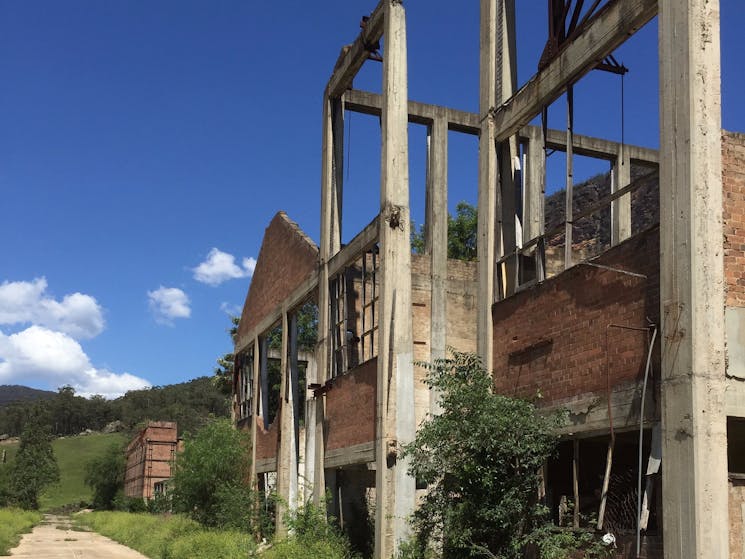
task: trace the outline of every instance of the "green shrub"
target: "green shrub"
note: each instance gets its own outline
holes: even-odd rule
[[[126,462],[122,443],[113,443],[103,453],[87,462],[85,466],[85,484],[91,488],[93,492],[92,504],[95,509],[112,509],[118,492],[123,489]]]
[[[0,555],[8,555],[10,549],[16,547],[20,540],[20,535],[30,531],[34,525],[40,522],[43,516],[40,513],[32,511],[27,511],[11,508],[0,509]]]
[[[255,546],[249,535],[235,531],[201,530],[189,533],[173,541],[169,547],[168,559],[192,559],[197,557],[201,559],[234,559],[252,557]],[[316,557],[311,554],[305,557]]]

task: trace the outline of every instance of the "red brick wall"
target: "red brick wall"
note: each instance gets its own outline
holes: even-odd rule
[[[270,312],[308,278],[318,265],[318,249],[312,242],[284,212],[278,212],[266,229],[256,266],[243,310],[238,331],[238,339],[247,334]]]
[[[171,478],[171,463],[177,450],[181,450],[177,445],[177,424],[173,422],[151,422],[128,445],[126,451],[125,495],[131,497],[141,497],[150,498],[154,493],[154,483]]]
[[[274,458],[277,457],[279,427],[280,422],[279,417],[281,413],[281,406],[276,418],[270,426],[269,430],[264,430],[263,421],[261,417],[255,415],[255,421],[257,422],[256,439],[256,460]]]
[[[352,446],[375,440],[375,411],[377,383],[377,359],[372,359],[362,364],[348,373],[336,378],[333,382],[333,386],[326,396],[327,441],[326,450],[333,450]]]
[[[727,306],[745,307],[745,134],[723,132],[722,156],[723,172],[723,211],[725,284],[727,290],[726,301]]]
[[[606,371],[610,371],[611,385],[626,380],[633,380],[643,374],[647,349],[647,333],[612,328],[605,334],[610,323],[644,328],[647,316],[658,324],[659,308],[659,229],[655,227],[632,238],[594,259],[592,263],[647,275],[646,279],[607,269],[580,264],[541,284],[495,304],[492,309],[494,332],[494,376],[496,389],[505,394],[531,397],[540,392],[546,405],[583,393],[606,391]]]
[[[745,554],[745,535],[743,531],[743,523],[745,520],[742,515],[745,511],[745,480],[741,479],[729,479],[729,493],[730,555],[730,559],[741,559]]]

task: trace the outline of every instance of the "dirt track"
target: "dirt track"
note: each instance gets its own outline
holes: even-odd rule
[[[84,532],[72,530],[69,518],[49,515],[45,515],[44,521],[30,533],[23,536],[19,546],[11,550],[11,557],[24,557],[38,559],[147,559],[144,555],[93,532]]]

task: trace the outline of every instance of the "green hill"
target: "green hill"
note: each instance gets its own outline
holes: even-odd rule
[[[0,407],[1,407],[14,402],[31,401],[51,398],[55,396],[56,392],[41,390],[19,385],[0,385]]]
[[[91,490],[84,484],[85,470],[85,464],[92,458],[102,454],[109,445],[117,443],[123,444],[127,439],[124,435],[117,433],[111,434],[95,434],[55,439],[51,444],[60,469],[60,483],[49,488],[40,500],[42,510],[47,510],[69,504],[77,504],[83,501],[89,502],[91,498]],[[12,461],[18,447],[18,442],[9,444],[0,444],[0,454],[7,449],[8,463]]]

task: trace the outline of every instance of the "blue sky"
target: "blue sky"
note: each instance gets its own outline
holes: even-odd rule
[[[17,383],[52,389],[70,382],[82,393],[116,394],[130,388],[179,382],[212,372],[216,357],[229,350],[228,315],[242,306],[265,228],[276,211],[283,209],[314,239],[318,239],[322,92],[342,45],[356,38],[360,17],[374,7],[376,0],[296,2],[130,0],[126,2],[91,0],[0,0],[0,234],[3,257],[0,266],[0,384]],[[475,111],[478,107],[478,2],[408,1],[410,98]],[[657,29],[654,21],[617,54],[631,70],[625,79],[625,141],[657,147]],[[375,215],[379,198],[379,122],[373,118],[355,114],[348,118],[349,151],[344,224],[345,241]],[[745,6],[741,0],[722,0],[723,74],[723,121],[726,129],[745,131],[744,78],[740,56],[744,49]],[[576,85],[576,131],[621,140],[619,77],[596,72]],[[518,79],[521,84],[534,72],[546,33],[545,1],[518,1]],[[450,203],[476,199],[476,139],[450,133]],[[411,202],[414,219],[421,222],[424,207],[423,182],[424,129],[411,126]],[[355,82],[357,88],[379,91],[381,65],[370,61]],[[578,179],[605,169],[594,162],[578,161]],[[558,127],[565,119],[561,100],[551,107],[550,122]]]

